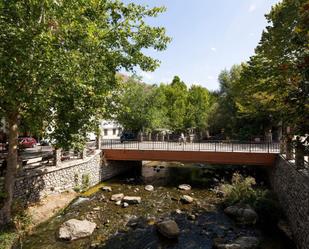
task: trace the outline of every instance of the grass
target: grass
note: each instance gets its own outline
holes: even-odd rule
[[[15,229],[11,228],[0,229],[0,249],[11,249],[15,241],[19,236],[18,237],[18,233]]]

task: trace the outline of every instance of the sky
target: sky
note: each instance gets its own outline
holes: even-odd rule
[[[272,5],[276,4],[280,0],[151,0],[125,0],[126,3],[131,2],[151,6],[165,6],[168,10],[156,18],[148,19],[148,23],[154,26],[162,26],[166,28],[168,36],[172,37],[172,41],[164,52],[151,51],[144,52],[161,61],[160,67],[155,72],[143,72],[137,69],[137,74],[143,77],[143,81],[151,84],[170,83],[174,76],[177,75],[189,86],[193,84],[201,85],[211,90],[219,89],[219,84],[217,79],[220,72],[224,69],[229,69],[232,65],[247,61],[254,53],[254,48],[258,45],[263,29],[266,27],[267,23],[264,15],[270,11]]]

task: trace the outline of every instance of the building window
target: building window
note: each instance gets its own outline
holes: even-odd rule
[[[106,129],[104,129],[104,136],[107,136],[108,134],[108,130]]]
[[[113,129],[113,135],[116,135],[116,129]]]

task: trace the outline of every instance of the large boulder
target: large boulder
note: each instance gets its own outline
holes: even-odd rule
[[[59,237],[60,239],[69,240],[75,240],[77,239],[86,237],[91,235],[96,227],[96,224],[87,220],[83,220],[71,219],[62,224],[59,230]]]
[[[236,206],[231,206],[226,208],[224,211],[224,212],[239,223],[244,224],[255,224],[258,218],[258,216],[256,212],[248,205],[243,206],[239,205],[234,205]]]
[[[122,193],[118,193],[120,194],[115,194],[111,196],[111,201],[120,201],[124,198],[124,194]]]
[[[179,237],[178,236],[180,231],[178,226],[176,222],[173,220],[168,220],[161,222],[157,224],[157,228],[160,234],[161,234],[166,237],[171,239]]]
[[[178,186],[178,189],[182,190],[187,191],[191,190],[191,186],[187,184],[182,184]]]
[[[219,249],[254,249],[258,248],[260,242],[258,238],[250,236],[248,237],[244,236],[238,238],[232,242],[230,243],[224,243],[219,240],[215,240],[214,244],[214,248]]]
[[[186,204],[189,204],[193,202],[194,200],[191,196],[187,195],[183,195],[181,198],[181,201]]]
[[[123,198],[123,202],[125,202],[129,204],[137,204],[141,203],[141,197],[135,196],[126,196]]]

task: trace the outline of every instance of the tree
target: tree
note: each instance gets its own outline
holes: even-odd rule
[[[174,131],[178,132],[183,130],[185,127],[185,120],[187,101],[187,88],[186,84],[182,81],[180,79],[178,76],[175,76],[171,84],[169,85],[164,85],[160,86],[163,87],[165,93],[166,99],[166,105],[168,108],[167,116],[168,118],[169,128]]]
[[[244,71],[242,78],[242,82],[246,85],[243,96],[249,97],[239,98],[239,109],[244,113],[251,115],[258,113],[267,112],[278,120],[281,120],[287,124],[294,127],[295,132],[302,134],[308,132],[309,128],[309,52],[308,42],[309,40],[308,32],[309,20],[308,16],[309,4],[307,0],[284,0],[273,7],[270,13],[266,17],[269,23],[256,50],[256,55],[252,57]]]
[[[9,130],[9,148],[7,172],[5,178],[5,189],[6,197],[3,201],[0,213],[0,224],[8,223],[11,219],[11,208],[16,170],[18,165],[17,142],[20,122],[30,116],[33,123],[43,120],[53,126],[53,135],[57,141],[56,146],[68,147],[73,144],[78,147],[84,142],[83,136],[90,126],[90,121],[106,112],[106,98],[115,88],[115,73],[121,68],[131,70],[136,66],[140,66],[142,70],[154,70],[158,65],[158,61],[142,53],[143,48],[165,49],[170,39],[166,36],[164,28],[148,26],[145,22],[145,17],[156,17],[164,8],[149,8],[134,4],[126,5],[120,1],[104,0],[72,1],[35,0],[27,1],[0,1],[0,112],[7,119]]]
[[[226,135],[232,136],[236,135],[237,131],[237,109],[235,99],[236,96],[240,90],[237,86],[243,66],[244,65],[235,65],[229,70],[223,70],[219,75],[218,79],[220,86],[219,91],[215,94],[212,95],[216,100],[213,106],[212,105],[212,110],[209,116],[210,128],[213,133],[220,133],[223,128]]]
[[[186,128],[193,128],[198,132],[204,132],[208,127],[208,116],[210,111],[210,107],[212,103],[211,97],[209,92],[207,89],[197,85],[192,85],[189,90],[188,93],[186,112],[186,117],[185,121],[186,125]]]

